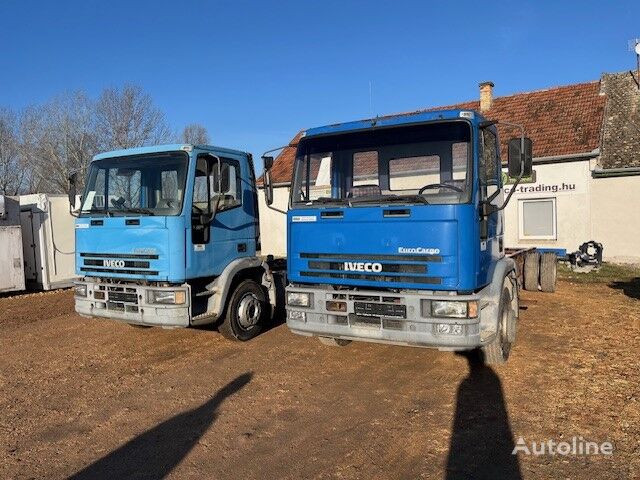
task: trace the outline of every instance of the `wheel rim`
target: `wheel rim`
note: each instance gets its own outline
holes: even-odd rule
[[[254,293],[248,293],[243,296],[238,305],[238,325],[245,330],[248,330],[257,324],[261,316],[262,305],[260,301]]]

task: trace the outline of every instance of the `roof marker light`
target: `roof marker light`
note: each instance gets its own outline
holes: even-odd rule
[[[462,118],[473,119],[474,117],[474,112],[470,111],[462,111],[458,114]]]
[[[193,148],[191,145],[185,145],[181,147],[181,150],[188,152],[191,152]]]

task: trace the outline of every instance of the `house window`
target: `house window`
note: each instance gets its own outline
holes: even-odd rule
[[[440,170],[440,157],[437,155],[421,156],[389,159],[389,190],[418,190],[426,185],[441,183]]]
[[[378,162],[378,151],[366,151],[364,152],[358,152],[353,154],[353,175],[352,186],[375,185],[379,185]]]
[[[554,240],[557,238],[556,223],[556,198],[540,198],[538,199],[524,199],[519,201],[519,235],[520,239],[543,240]]]

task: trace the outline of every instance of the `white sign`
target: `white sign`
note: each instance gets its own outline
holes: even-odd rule
[[[300,215],[302,216],[293,216],[292,218],[292,222],[316,222],[317,220],[317,216],[313,215],[304,216]]]

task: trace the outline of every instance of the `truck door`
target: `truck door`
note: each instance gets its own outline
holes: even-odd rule
[[[256,254],[252,249],[255,242],[250,247],[249,240],[254,234],[255,225],[253,216],[246,213],[253,209],[253,205],[243,205],[243,179],[240,161],[230,158],[221,157],[220,179],[218,176],[218,169],[214,169],[212,180],[212,192],[218,203],[218,211],[212,226],[212,241],[216,254],[214,268],[218,273],[222,271],[228,263],[236,258]]]
[[[501,188],[501,169],[497,136],[493,126],[480,130],[479,184],[481,201],[485,202],[489,200],[491,204],[498,206],[502,205],[503,199]],[[503,250],[503,211],[496,211],[485,217],[481,217],[480,240],[480,279],[483,284],[489,282],[490,269],[493,262],[500,257]]]
[[[188,261],[188,275],[191,279],[219,275],[229,262],[236,258],[255,254],[255,242],[249,243],[250,236],[254,235],[255,225],[253,216],[243,210],[242,179],[240,162],[234,158],[217,157],[206,154],[202,154],[197,157],[195,173],[191,219],[191,250]]]

